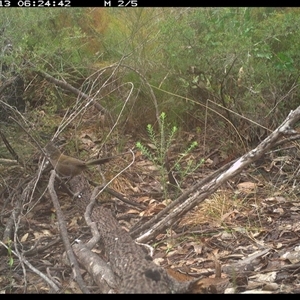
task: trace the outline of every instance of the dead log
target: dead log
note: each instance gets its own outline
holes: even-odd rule
[[[91,258],[90,246],[88,242],[87,248],[75,246],[74,251],[77,256],[80,263],[83,267],[88,263],[88,271],[91,272],[95,282],[100,283],[103,292],[107,292],[126,293],[166,293],[187,292],[191,283],[179,283],[169,276],[165,270],[153,262],[151,257],[142,248],[142,247],[134,242],[129,233],[122,228],[112,214],[110,210],[102,206],[95,206],[91,211],[91,224],[95,224],[101,236],[101,242],[104,246],[106,255],[109,261],[109,265],[103,266],[101,262],[94,257]],[[92,197],[88,182],[82,174],[71,179],[69,183],[73,192],[78,193],[74,201],[81,211],[86,210]],[[105,287],[101,281],[104,277],[108,278],[107,283]],[[53,188],[51,188],[51,197],[53,197]],[[114,273],[114,278],[111,277]]]

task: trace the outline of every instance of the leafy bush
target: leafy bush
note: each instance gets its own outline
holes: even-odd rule
[[[118,61],[125,56],[123,63],[139,71],[157,93],[159,111],[168,111],[168,116],[173,122],[189,129],[203,125],[203,116],[208,112],[212,121],[221,114],[228,120],[219,119],[225,131],[230,135],[235,134],[227,123],[230,122],[243,137],[249,128],[255,132],[260,126],[251,124],[251,119],[268,128],[273,128],[297,103],[297,93],[299,61],[298,49],[300,8],[244,8],[148,8],[103,10],[99,8],[45,9],[19,9],[1,10],[0,26],[3,30],[0,40],[3,50],[7,41],[13,45],[14,51],[9,55],[1,54],[1,62],[14,67],[15,70],[21,70],[24,60],[28,59],[42,69],[79,87],[95,68],[98,69]],[[156,112],[149,97],[149,91],[137,76],[128,69],[121,73],[115,83],[120,85],[125,82],[132,82],[135,88],[136,106],[131,110],[132,118],[137,118],[136,126],[143,127],[140,111],[141,106],[148,113],[147,119],[152,120],[151,115],[155,117]],[[61,101],[63,97],[52,90],[47,96],[44,88],[43,95],[50,99],[55,95]],[[115,95],[114,101],[120,98]],[[87,87],[92,86],[88,81]],[[39,86],[33,90],[37,92]]]

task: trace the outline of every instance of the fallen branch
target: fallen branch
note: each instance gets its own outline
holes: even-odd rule
[[[57,215],[58,222],[61,235],[67,255],[68,258],[73,271],[74,277],[79,286],[83,293],[90,293],[85,284],[82,278],[80,271],[80,269],[72,249],[67,233],[67,228],[58,200],[57,195],[54,188],[54,182],[56,174],[54,170],[52,170],[48,186],[49,192],[54,206],[56,211]]]
[[[33,64],[29,62],[28,63],[29,65],[34,68],[36,73],[43,77],[50,82],[62,88],[71,92],[79,97],[80,97],[86,100],[91,98],[86,94],[77,89],[71,85],[67,83],[62,81],[55,78],[49,74],[43,71],[37,69],[37,67]],[[109,111],[100,104],[94,100],[92,102],[95,107],[101,112],[105,113],[109,115]]]
[[[185,214],[197,205],[203,201],[223,184],[227,181],[235,176],[252,163],[261,157],[278,142],[280,138],[298,134],[298,132],[292,129],[296,122],[300,121],[300,105],[298,108],[291,112],[282,124],[254,149],[250,151],[237,160],[226,170],[220,174],[211,178],[211,175],[209,181],[205,180],[205,184],[201,186],[197,185],[189,189],[169,206],[160,213],[160,216],[167,215],[155,224],[146,232],[137,238],[137,242],[148,242],[176,222],[181,216]],[[131,233],[136,236],[137,232],[142,232],[143,229],[139,229]],[[146,222],[143,227],[146,228],[152,220]]]

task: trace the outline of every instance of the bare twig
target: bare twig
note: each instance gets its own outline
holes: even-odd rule
[[[9,118],[11,119],[25,132],[34,143],[41,152],[42,153],[45,155],[45,153],[43,149],[40,145],[39,143],[29,132],[21,123],[14,118],[12,117]]]
[[[16,161],[20,162],[19,159],[19,157],[12,147],[9,142],[6,138],[3,132],[0,129],[0,135],[2,139],[8,150],[14,158]]]
[[[11,252],[17,257],[21,260],[35,273],[39,276],[48,284],[52,287],[55,292],[59,292],[59,287],[44,274],[42,273],[38,270],[25,258],[21,255],[21,257],[18,256],[16,252],[12,250]],[[6,245],[1,241],[0,240],[0,244],[6,248],[7,249],[8,249],[7,245]]]
[[[59,227],[62,238],[67,255],[68,258],[73,271],[74,277],[80,288],[84,293],[90,293],[85,284],[81,275],[79,266],[77,262],[76,258],[72,250],[72,248],[70,242],[68,238],[67,229],[67,227],[64,220],[63,214],[58,201],[57,195],[54,188],[55,175],[56,175],[54,170],[52,170],[51,173],[48,186],[49,192],[54,206],[56,210]]]
[[[78,96],[84,99],[88,99],[90,97],[89,96],[77,89],[71,85],[67,83],[62,81],[55,78],[49,74],[43,71],[37,69],[37,68],[33,63],[29,62],[26,62],[32,67],[33,67],[38,74],[46,79],[50,82],[51,82],[60,87],[66,90],[68,90]],[[109,114],[109,113],[103,106],[96,102],[97,101],[92,100],[93,103],[98,110],[103,112]]]
[[[99,242],[100,238],[100,234],[95,223],[91,220],[91,214],[96,201],[96,197],[101,189],[101,187],[99,186],[94,189],[92,194],[91,196],[90,203],[87,205],[84,216],[87,224],[91,229],[91,231],[93,238],[87,243],[86,247],[89,249],[91,249]]]

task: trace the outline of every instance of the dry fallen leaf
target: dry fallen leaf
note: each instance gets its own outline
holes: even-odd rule
[[[249,193],[253,192],[257,188],[257,184],[252,182],[242,182],[237,185],[238,190],[245,193]]]
[[[29,233],[27,233],[23,235],[21,239],[21,242],[25,242],[27,239],[29,235]]]

